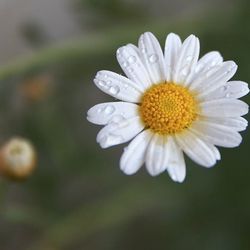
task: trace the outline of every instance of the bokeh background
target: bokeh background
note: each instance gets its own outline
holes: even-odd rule
[[[209,170],[198,166],[187,159],[187,178],[183,184],[177,184],[171,181],[166,173],[152,179],[143,168],[135,176],[125,176],[119,169],[119,159],[124,145],[104,150],[100,149],[95,140],[97,132],[100,128],[86,122],[86,111],[95,104],[113,99],[96,89],[92,81],[97,70],[106,69],[121,72],[115,57],[115,52],[118,47],[127,43],[136,43],[140,34],[149,30],[156,34],[163,46],[167,33],[176,32],[183,38],[192,33],[197,35],[201,42],[201,54],[211,50],[219,50],[226,60],[235,60],[239,66],[238,72],[234,78],[250,82],[250,2],[239,0],[192,0],[188,1],[174,0],[135,1],[127,0],[0,0],[0,144],[16,135],[28,138],[36,147],[38,155],[38,166],[33,175],[23,182],[14,182],[2,177],[0,181],[0,250],[118,250],[136,249],[151,250],[156,249],[229,250],[250,249],[250,175],[249,160],[250,134],[249,130],[242,133],[244,140],[240,147],[235,149],[221,149],[222,159],[215,167]]]

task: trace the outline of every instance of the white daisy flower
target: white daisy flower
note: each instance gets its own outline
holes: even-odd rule
[[[248,105],[242,101],[237,99],[249,93],[248,84],[241,81],[229,81],[237,71],[237,65],[232,61],[224,61],[219,52],[209,52],[199,59],[199,52],[200,48],[199,39],[192,34],[182,43],[178,35],[172,33],[167,36],[163,55],[159,42],[151,32],[145,32],[139,39],[138,47],[131,44],[122,47],[117,50],[117,59],[127,78],[114,72],[104,70],[97,73],[94,82],[99,89],[121,101],[97,104],[88,111],[87,118],[92,123],[106,126],[97,134],[97,141],[103,149],[132,140],[125,149],[120,161],[120,168],[127,175],[135,174],[144,163],[150,175],[155,176],[167,170],[172,179],[177,182],[183,182],[186,174],[186,168],[183,152],[195,162],[203,167],[212,167],[221,157],[216,146],[226,147],[230,148],[239,146],[242,140],[239,131],[245,130],[248,123],[242,116],[248,113]]]

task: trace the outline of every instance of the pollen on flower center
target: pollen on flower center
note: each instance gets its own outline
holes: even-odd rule
[[[197,115],[197,104],[194,95],[188,91],[185,87],[172,83],[161,83],[154,85],[147,90],[142,97],[140,108],[139,107],[142,120],[146,126],[155,132],[161,134],[172,134],[180,132],[184,129],[190,126],[192,122],[196,119]]]

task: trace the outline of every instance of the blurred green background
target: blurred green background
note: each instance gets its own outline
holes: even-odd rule
[[[187,159],[187,178],[183,184],[175,184],[166,173],[152,179],[143,168],[135,176],[125,176],[119,169],[119,160],[124,144],[103,151],[94,141],[99,128],[86,121],[86,111],[95,104],[113,99],[96,89],[92,81],[97,70],[106,69],[121,72],[115,57],[115,52],[118,47],[127,43],[136,43],[140,34],[149,30],[156,34],[163,46],[166,35],[170,32],[177,32],[183,39],[192,33],[198,36],[201,42],[201,55],[213,49],[220,51],[226,60],[235,60],[240,67],[234,79],[250,82],[250,21],[250,1],[237,0],[201,1],[195,0],[185,1],[155,0],[151,2],[144,0],[135,1],[127,0],[54,0],[47,1],[14,0],[0,2],[0,65],[0,144],[15,135],[26,137],[32,141],[38,152],[38,167],[32,176],[24,182],[17,183],[0,178],[0,250],[91,250],[164,249],[221,250],[250,249],[250,174],[249,161],[250,133],[246,131],[242,133],[244,140],[239,148],[231,149],[221,149],[222,159],[213,169],[206,169],[198,166]],[[249,97],[245,97],[244,101],[249,102]]]

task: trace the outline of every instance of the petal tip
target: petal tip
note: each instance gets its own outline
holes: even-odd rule
[[[196,40],[197,38],[194,34],[190,34],[187,38],[187,40],[194,40],[195,39]]]
[[[152,32],[148,31],[145,32],[141,35],[147,35],[152,36],[154,34]]]
[[[178,176],[172,173],[171,174],[169,173],[170,178],[175,182],[178,183],[183,183],[185,179],[186,175],[185,173],[183,176],[179,175]]]
[[[92,123],[91,120],[91,119],[87,114],[86,119],[86,120]]]
[[[120,170],[126,175],[134,175],[137,171],[137,169],[129,168],[131,167],[126,167],[122,165],[120,165]]]

